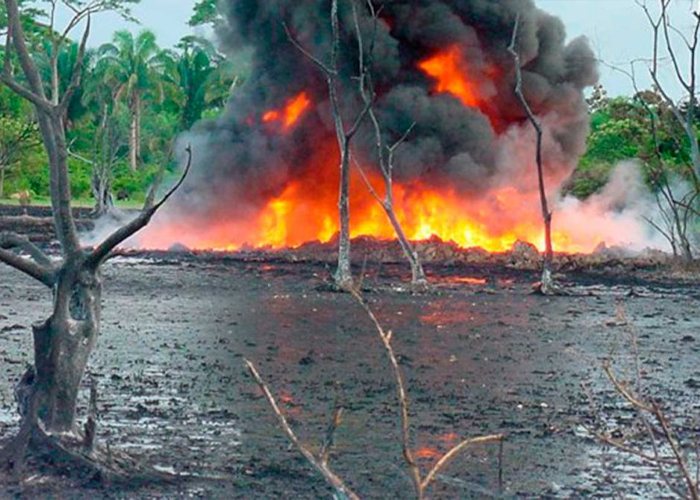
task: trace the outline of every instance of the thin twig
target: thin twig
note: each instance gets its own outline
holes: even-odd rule
[[[302,444],[289,424],[286,418],[280,409],[273,395],[255,367],[249,360],[243,359],[249,371],[263,392],[274,413],[277,417],[281,427],[285,432],[292,443],[315,469],[320,473],[333,488],[335,490],[352,500],[359,500],[359,497],[347,486],[343,480],[339,477],[321,460],[314,456],[308,448]]]

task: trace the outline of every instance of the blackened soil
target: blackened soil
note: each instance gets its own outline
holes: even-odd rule
[[[0,481],[0,498],[92,499],[109,498],[305,499],[330,498],[329,490],[287,441],[260,392],[243,369],[243,357],[252,360],[269,383],[301,439],[317,450],[335,397],[334,382],[341,383],[347,408],[331,464],[364,499],[413,498],[401,454],[395,387],[387,359],[371,323],[351,297],[328,290],[328,269],[319,263],[250,262],[233,258],[181,259],[173,256],[154,259],[120,258],[107,264],[102,335],[89,372],[99,383],[100,439],[164,469],[206,477],[176,485],[116,486],[98,489],[38,473],[21,487]],[[598,274],[577,274],[568,277],[570,296],[547,298],[531,294],[535,273],[485,265],[428,268],[437,286],[432,294],[414,295],[401,290],[404,266],[368,264],[365,295],[387,329],[394,331],[394,341],[408,384],[415,443],[424,470],[460,438],[498,432],[507,433],[502,463],[504,484],[498,488],[498,446],[473,447],[446,468],[429,496],[436,499],[527,498],[609,498],[617,489],[629,498],[667,498],[652,469],[631,458],[607,452],[589,437],[584,427],[594,425],[591,407],[581,385],[585,383],[595,398],[595,407],[611,430],[628,428],[635,416],[613,394],[601,370],[601,361],[612,357],[623,378],[631,368],[630,330],[636,330],[647,391],[665,402],[682,438],[700,407],[700,381],[697,283],[690,277],[680,282],[662,275],[610,279]],[[31,358],[30,324],[48,315],[51,294],[7,267],[0,267],[0,436],[8,436],[18,428],[11,390]],[[629,325],[621,326],[619,307],[625,309]]]

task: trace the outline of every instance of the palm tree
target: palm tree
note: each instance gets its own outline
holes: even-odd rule
[[[69,41],[59,46],[57,51],[54,72],[53,59],[53,52],[55,48],[48,38],[47,38],[41,41],[42,49],[35,52],[36,63],[45,84],[45,92],[53,98],[63,94],[70,85],[73,71],[79,54],[79,43]],[[68,104],[64,118],[67,131],[71,129],[75,121],[84,116],[87,110],[83,103],[84,86],[82,85],[75,90]],[[81,68],[81,82],[87,81],[86,75],[93,63],[94,53],[88,50],[84,55],[84,62]]]
[[[234,81],[227,73],[225,69],[225,60],[215,49],[211,43],[200,38],[188,36],[182,39],[178,46],[180,53],[170,53],[166,78],[174,92],[172,98],[179,110],[181,130],[187,130],[202,117],[203,113],[211,108],[221,107],[230,94]]]
[[[100,71],[104,71],[105,77],[113,82],[117,89],[117,100],[124,99],[127,103],[130,111],[131,119],[129,138],[129,158],[132,171],[138,168],[140,157],[141,131],[141,112],[144,99],[149,95],[153,95],[156,88],[161,90],[155,93],[158,99],[162,96],[162,86],[159,75],[163,65],[163,53],[157,45],[155,35],[152,31],[146,30],[141,31],[135,38],[129,31],[123,30],[115,33],[113,37],[113,42],[102,45],[98,51],[99,61],[98,66]]]

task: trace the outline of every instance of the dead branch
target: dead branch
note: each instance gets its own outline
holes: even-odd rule
[[[420,470],[414,456],[410,443],[410,426],[409,405],[404,384],[404,379],[391,343],[391,339],[392,335],[391,331],[385,332],[377,317],[357,291],[353,290],[351,293],[373,322],[389,358],[396,383],[398,403],[400,408],[402,440],[403,455],[411,476],[418,498],[422,498],[422,494],[423,490]]]
[[[269,403],[278,419],[281,426],[292,443],[315,469],[322,475],[333,489],[343,498],[347,498],[351,500],[359,500],[359,497],[346,485],[344,481],[333,472],[327,465],[327,456],[324,456],[325,452],[317,458],[306,446],[302,444],[289,424],[286,418],[280,409],[273,395],[253,364],[249,360],[245,359],[244,360],[250,373],[256,381]]]
[[[177,183],[166,193],[160,201],[150,207],[146,207],[134,220],[117,230],[110,235],[99,245],[93,250],[86,260],[86,266],[90,268],[96,268],[100,263],[106,259],[112,250],[146,226],[155,214],[170,198],[180,187],[185,180],[190,170],[192,163],[192,151],[190,146],[187,146],[186,151],[188,155],[188,160],[185,168]],[[154,195],[149,193],[149,199]],[[151,193],[155,192],[152,187]]]
[[[628,331],[631,337],[637,386],[636,393],[628,385],[621,382],[615,374],[609,361],[604,362],[603,369],[616,393],[635,410],[644,426],[646,434],[650,441],[653,455],[646,452],[638,446],[632,446],[612,437],[605,432],[597,430],[589,430],[589,433],[601,442],[627,454],[636,456],[649,463],[655,465],[660,478],[672,493],[679,498],[693,500],[699,500],[698,479],[693,477],[685,452],[681,444],[677,439],[667,416],[660,405],[655,400],[648,401],[641,396],[642,386],[642,379],[636,333],[628,321]],[[660,450],[660,442],[666,445],[671,452],[670,456],[662,454]],[[584,384],[584,388],[593,408],[592,396]],[[600,418],[596,415],[597,426],[601,427]],[[657,425],[652,427],[652,421]],[[621,309],[623,317],[625,311]]]
[[[400,408],[403,455],[411,477],[418,500],[423,500],[427,489],[430,485],[438,472],[446,466],[462,451],[472,445],[502,441],[506,437],[502,434],[497,434],[477,437],[464,440],[445,453],[423,479],[411,447],[410,438],[410,419],[409,404],[403,376],[391,342],[392,338],[392,331],[386,332],[374,313],[357,291],[353,290],[351,294],[365,311],[375,326],[391,363],[397,388],[397,397]]]
[[[401,429],[403,456],[410,473],[417,500],[424,500],[426,491],[434,481],[438,473],[443,469],[461,452],[470,446],[498,442],[502,443],[505,436],[501,433],[465,439],[445,453],[423,478],[411,446],[410,432],[411,434],[409,405],[404,378],[391,342],[393,333],[384,329],[374,313],[355,288],[349,291],[371,319],[386,351],[392,368],[397,389],[397,397],[400,409]],[[341,422],[343,407],[338,396],[335,403],[333,413],[319,454],[316,456],[299,440],[283,414],[269,388],[251,362],[244,358],[248,370],[258,384],[292,444],[298,449],[307,460],[326,480],[342,498],[357,499],[357,495],[349,490],[345,482],[328,467],[328,461],[335,433]],[[499,484],[502,484],[502,446],[499,450]]]
[[[502,443],[505,436],[502,434],[496,434],[492,435],[482,436],[479,437],[466,439],[444,454],[422,481],[421,486],[422,490],[426,490],[433,480],[438,472],[444,467],[449,464],[452,459],[459,453],[469,446],[497,442]]]
[[[609,361],[605,361],[603,365],[603,369],[617,392],[634,407],[647,412],[651,413],[654,411],[652,406],[648,405],[631,394],[627,388],[620,382],[617,379],[611,368]]]
[[[554,292],[554,286],[551,276],[551,268],[553,257],[551,230],[552,213],[549,209],[545,185],[542,150],[543,144],[543,131],[542,126],[524,96],[522,86],[522,73],[520,56],[515,47],[519,29],[520,18],[517,16],[510,45],[507,50],[513,56],[516,77],[515,94],[536,133],[536,160],[540,200],[545,233],[545,253],[543,261],[543,268],[541,288],[541,293],[550,294]]]
[[[380,205],[391,223],[403,252],[410,264],[412,273],[412,285],[419,290],[426,289],[428,285],[427,279],[418,255],[409,241],[395,212],[393,193],[393,160],[396,149],[403,144],[415,127],[415,121],[394,144],[385,148],[383,135],[379,121],[374,110],[375,94],[372,81],[371,64],[376,36],[376,32],[379,12],[375,9],[371,0],[367,0],[367,5],[373,20],[373,33],[370,41],[368,57],[364,57],[364,42],[356,6],[353,1],[352,5],[355,35],[357,40],[359,56],[359,64],[358,91],[364,103],[366,112],[372,124],[374,130],[379,170],[384,182],[384,199],[380,197],[354,154],[353,161],[370,193]]]
[[[70,82],[59,103],[57,111],[62,116],[67,110],[71,100],[75,92],[80,85],[82,77],[82,69],[84,64],[87,42],[89,37],[91,26],[91,17],[88,13],[87,17],[86,26],[78,51],[76,62],[72,70],[72,74]]]
[[[17,248],[27,253],[37,264],[48,267],[52,267],[52,263],[47,255],[27,238],[14,233],[2,232],[0,234],[0,248],[7,249]]]
[[[56,269],[47,256],[37,247],[26,238],[13,233],[4,232],[0,234],[0,261],[34,278],[49,287],[51,287],[55,284],[56,274]],[[29,255],[32,260],[20,256],[12,251],[14,248],[23,251]]]
[[[342,401],[342,396],[340,388],[336,383],[336,390],[337,392],[335,400],[334,407],[332,414],[321,449],[319,456],[322,463],[327,465],[331,451],[334,445],[335,434],[342,421],[342,416],[344,409]]]

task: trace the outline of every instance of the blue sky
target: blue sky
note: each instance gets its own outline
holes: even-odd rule
[[[536,0],[536,4],[542,9],[560,17],[566,26],[569,39],[583,34],[588,37],[594,50],[600,59],[609,64],[629,68],[629,61],[647,57],[651,52],[650,33],[643,13],[633,0]],[[186,25],[196,0],[144,0],[134,10],[134,14],[140,21],[142,26],[154,30],[162,47],[173,46],[182,36],[192,33],[192,28]],[[91,40],[93,46],[109,41],[114,30],[126,28],[138,31],[139,27],[132,24],[126,24],[114,15],[104,14],[95,20]],[[601,80],[611,95],[630,94],[632,90],[628,77],[601,65]],[[675,0],[676,10],[674,14],[680,26],[689,21],[689,14],[692,4],[700,0]],[[649,86],[642,65],[638,66],[643,86]],[[653,4],[657,0],[646,0]]]

